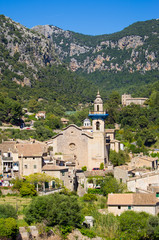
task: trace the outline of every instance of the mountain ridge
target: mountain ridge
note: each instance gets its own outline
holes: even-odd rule
[[[121,31],[111,34],[106,34],[94,36],[81,34],[70,31],[66,31],[52,25],[36,26],[32,28],[33,30],[43,34],[53,42],[55,50],[61,61],[68,63],[71,70],[74,71],[81,70],[84,72],[91,73],[97,70],[104,71],[122,71],[126,69],[127,71],[132,72],[138,71],[143,72],[154,70],[159,70],[158,57],[157,59],[158,51],[154,50],[154,42],[158,40],[159,36],[159,21],[154,19],[142,22],[138,22],[131,25],[125,28]],[[125,55],[127,55],[127,59],[124,59]]]

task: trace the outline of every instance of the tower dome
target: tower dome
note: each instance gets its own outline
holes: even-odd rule
[[[103,99],[102,101],[101,97],[99,93],[99,89],[98,91],[95,101],[94,99],[94,104],[103,104]]]

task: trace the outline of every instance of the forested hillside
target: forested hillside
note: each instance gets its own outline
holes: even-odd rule
[[[34,27],[33,30],[45,35],[54,45],[56,54],[59,56],[60,60],[68,64],[71,70],[76,72],[86,78],[91,82],[97,84],[99,88],[103,89],[103,93],[109,93],[113,90],[117,89],[120,93],[129,92],[133,94],[137,91],[140,86],[143,88],[148,84],[158,81],[159,71],[159,60],[158,56],[159,36],[159,20],[154,20],[135,23],[121,31],[113,34],[108,34],[97,36],[90,36],[63,30],[56,27],[47,25]]]

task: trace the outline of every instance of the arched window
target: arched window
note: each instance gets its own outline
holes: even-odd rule
[[[99,111],[99,105],[97,105],[97,111]]]
[[[96,123],[96,130],[100,130],[100,122],[98,120]]]

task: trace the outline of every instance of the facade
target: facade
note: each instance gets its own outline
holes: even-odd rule
[[[115,137],[115,129],[107,129],[105,130],[106,136],[107,137],[105,138],[110,139],[110,149],[115,151],[118,152],[119,152],[120,148],[120,141],[116,140]]]
[[[137,156],[131,159],[131,165],[135,167],[136,168],[143,167],[148,168],[154,170],[156,170],[158,167],[158,160],[157,156],[156,158],[154,158],[147,156],[146,156],[141,155]]]
[[[148,98],[132,98],[130,94],[123,94],[122,97],[122,104],[123,106],[127,106],[131,104],[131,103],[135,103],[134,104],[143,106],[145,102]]]
[[[59,166],[51,164],[47,164],[42,167],[42,172],[47,174],[52,177],[60,179],[65,187],[72,191],[74,190],[74,175],[68,170],[70,169],[64,166]],[[53,187],[54,182],[52,182],[54,181],[50,182],[50,186],[48,187]]]
[[[107,203],[108,207],[108,211],[109,213],[113,213],[115,215],[119,215],[125,211],[129,210],[133,210],[134,211],[139,212],[143,211],[153,215],[157,215],[159,211],[158,205],[158,201],[159,201],[156,197],[157,196],[153,193],[145,194],[147,193],[128,193],[126,194],[108,194],[108,201]]]
[[[19,168],[19,172],[20,176],[27,176],[31,174],[38,173],[42,171],[43,160],[43,156],[44,150],[45,145],[41,143],[26,143],[22,144],[17,144],[16,147],[18,152]]]
[[[103,110],[103,102],[99,93],[99,91],[94,102],[94,112],[89,112],[89,116],[92,120],[92,132],[87,131],[88,129],[85,130],[76,126],[76,125],[72,124],[63,129],[64,130],[54,137],[52,143],[53,151],[54,155],[60,152],[64,157],[67,156],[69,162],[74,163],[75,168],[81,168],[86,165],[88,170],[92,170],[94,168],[99,168],[101,163],[108,164],[108,150],[106,147],[106,141],[105,126],[104,121],[108,115]],[[90,126],[86,126],[86,128],[90,128]]]
[[[145,173],[137,177],[129,178],[127,181],[127,186],[129,191],[136,192],[147,192],[149,187],[150,186],[154,185],[159,186],[159,171],[155,171],[151,172]]]

